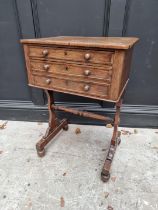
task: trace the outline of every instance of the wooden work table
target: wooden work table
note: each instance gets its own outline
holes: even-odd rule
[[[55,110],[60,110],[86,117],[102,120],[106,123],[112,123],[114,127],[113,135],[111,141],[110,147],[101,174],[102,181],[108,181],[110,174],[110,168],[117,146],[120,142],[120,133],[118,130],[120,109],[124,92],[128,82],[132,53],[134,44],[138,41],[138,38],[134,38],[128,37],[124,38],[114,37],[71,37],[69,36],[65,37],[59,36],[61,37],[56,37],[33,39],[25,39],[21,40],[24,50],[28,76],[29,85],[35,87],[45,89],[48,98],[49,120],[49,126],[43,138],[36,144],[37,152],[40,157],[43,157],[45,153],[45,147],[51,140],[61,129],[68,130],[68,122],[66,118],[60,121],[56,118]],[[112,102],[116,103],[116,113],[114,119],[96,114],[72,109],[54,105],[53,91],[76,95],[96,99],[103,101]]]

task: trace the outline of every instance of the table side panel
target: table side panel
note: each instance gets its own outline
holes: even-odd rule
[[[131,64],[132,58],[133,47],[127,50],[126,51],[125,56],[125,60],[123,68],[121,83],[121,91],[124,87],[124,86],[129,78]]]
[[[32,84],[33,82],[33,77],[31,71],[30,61],[29,54],[29,48],[27,44],[25,44],[23,45],[25,60],[27,72],[28,82]]]
[[[122,79],[123,81],[126,79],[123,79],[125,75],[123,74],[125,59],[126,51],[124,50],[117,50],[115,51],[113,67],[112,80],[110,89],[109,94],[109,98],[110,98],[115,101],[117,101],[121,93],[122,89],[122,83],[123,85]]]

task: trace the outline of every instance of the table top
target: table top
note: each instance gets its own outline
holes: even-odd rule
[[[132,47],[139,39],[135,37],[88,37],[70,36],[58,36],[56,37],[41,38],[31,39],[23,39],[22,38],[21,43],[26,44],[34,44],[53,45],[71,46],[74,47],[90,47],[114,49],[128,49]]]

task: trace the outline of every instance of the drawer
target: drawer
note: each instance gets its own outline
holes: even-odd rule
[[[106,97],[108,93],[108,86],[106,85],[102,85],[90,83],[76,81],[65,79],[63,79],[56,77],[51,78],[49,77],[33,76],[33,86],[42,87],[42,88],[51,89],[68,93],[76,94],[86,96],[92,96],[98,98],[102,97]]]
[[[29,47],[29,55],[30,57],[34,57],[46,59],[64,60],[69,61],[87,63],[108,64],[112,64],[113,60],[113,56],[114,52],[112,51],[101,51],[95,50],[97,51],[91,50],[72,49],[62,48],[57,48],[39,47]]]
[[[82,77],[86,79],[95,79],[99,80],[100,79],[106,81],[110,81],[111,79],[112,71],[112,67],[108,66],[106,66],[103,68],[98,68],[90,66],[76,65],[74,65],[66,63],[65,64],[59,63],[53,63],[43,62],[31,61],[31,69],[33,72],[34,70],[36,74],[44,72],[42,73],[45,74],[56,74],[73,76],[77,76]]]

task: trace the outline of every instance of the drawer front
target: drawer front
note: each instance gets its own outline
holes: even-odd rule
[[[99,51],[75,49],[54,48],[39,47],[30,47],[29,50],[29,56],[34,57],[42,58],[45,59],[49,58],[57,60],[63,60],[70,61],[87,63],[106,64],[112,64],[113,60],[113,56],[114,52],[112,51]]]
[[[31,70],[36,72],[36,74],[40,73],[47,74],[57,74],[71,76],[77,76],[82,77],[86,79],[95,79],[99,80],[110,81],[111,79],[112,71],[112,67],[108,66],[103,69],[89,66],[76,65],[68,64],[53,63],[43,62],[32,61],[31,64]]]
[[[91,83],[81,82],[65,79],[63,79],[55,77],[52,78],[39,76],[33,76],[33,83],[32,85],[39,87],[45,88],[47,89],[51,89],[68,93],[77,94],[85,96],[91,96],[95,97],[100,98],[106,97],[108,93],[108,86],[104,85],[100,85]]]

